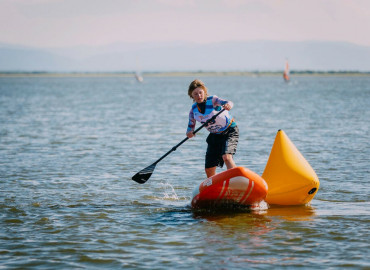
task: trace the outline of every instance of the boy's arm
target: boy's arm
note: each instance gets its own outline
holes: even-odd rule
[[[233,106],[233,102],[226,100],[220,98],[216,96],[213,96],[212,102],[214,107],[219,106],[225,106],[226,104],[229,105],[225,107],[226,110],[230,110]]]
[[[188,134],[190,132],[194,131],[196,125],[196,121],[194,117],[193,110],[190,110],[189,115],[189,120],[187,129],[186,133]]]

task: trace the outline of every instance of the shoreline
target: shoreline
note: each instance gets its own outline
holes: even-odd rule
[[[140,74],[144,77],[183,77],[190,76],[188,77],[201,76],[239,76],[252,77],[275,76],[282,76],[283,71],[199,71],[195,72],[187,71],[182,71],[168,72],[165,71],[161,72],[143,72]],[[30,72],[0,72],[0,77],[134,77],[136,72],[44,72],[40,71]],[[370,76],[370,72],[348,71],[291,71],[289,76]]]

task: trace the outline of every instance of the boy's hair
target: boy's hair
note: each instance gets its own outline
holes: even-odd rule
[[[205,98],[208,97],[208,92],[206,87],[202,81],[197,79],[193,81],[192,81],[189,86],[188,90],[188,94],[191,99],[193,99],[192,94],[193,91],[197,88],[202,88],[205,94]]]

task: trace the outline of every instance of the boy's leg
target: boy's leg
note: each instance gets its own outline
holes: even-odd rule
[[[207,177],[208,178],[216,174],[216,165],[215,167],[207,168],[205,168],[205,170]]]
[[[233,159],[233,155],[229,154],[224,154],[222,157],[227,168],[228,169],[230,169],[236,167],[236,165]]]

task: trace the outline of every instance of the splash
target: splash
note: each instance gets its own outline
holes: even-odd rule
[[[261,201],[261,202],[251,205],[250,209],[254,211],[261,212],[265,212],[269,207],[268,203],[264,202],[266,201]]]
[[[179,198],[175,191],[173,187],[170,183],[166,182],[162,182],[161,184],[160,182],[161,188],[163,191],[164,197],[161,199],[168,200],[173,200],[178,201],[179,199]]]

